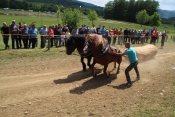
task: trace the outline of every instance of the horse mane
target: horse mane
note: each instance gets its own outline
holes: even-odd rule
[[[83,35],[74,35],[70,36],[69,40],[70,39],[74,40],[74,41],[76,44],[76,48],[79,49],[83,49],[84,47],[84,45],[86,37]]]

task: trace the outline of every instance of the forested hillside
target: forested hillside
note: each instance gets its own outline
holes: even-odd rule
[[[146,10],[148,15],[153,15],[155,11],[156,12],[157,12],[159,5],[159,3],[157,1],[153,0],[144,0],[146,1],[140,0],[136,0],[138,1],[132,0],[127,1],[123,0],[114,0],[116,1],[111,1],[107,3],[104,9],[104,18],[108,19],[121,20],[131,22],[136,22],[136,14],[140,11],[145,9]]]
[[[38,11],[45,11],[56,12],[58,8],[58,6],[62,6],[62,7],[61,11],[62,10],[66,8],[75,8],[80,9],[81,7],[81,12],[85,13],[83,14],[88,14],[89,10],[92,9],[90,10],[94,10],[96,11],[98,15],[102,16],[103,14],[103,8],[98,6],[96,6],[92,4],[87,3],[74,0],[0,0],[0,8],[5,8],[18,9],[22,9]]]

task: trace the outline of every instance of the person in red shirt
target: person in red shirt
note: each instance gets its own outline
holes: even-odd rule
[[[50,37],[50,44],[51,42],[50,47],[53,47],[54,34],[54,29],[53,31],[52,26],[51,27],[50,25],[47,33]]]
[[[158,31],[156,27],[152,34],[152,40],[151,44],[154,44],[155,46],[156,40],[157,38],[158,40]]]

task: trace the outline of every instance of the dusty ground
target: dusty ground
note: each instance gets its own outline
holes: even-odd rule
[[[130,88],[125,87],[126,80],[125,78],[124,71],[128,64],[127,60],[124,60],[121,65],[121,73],[116,76],[115,71],[111,71],[113,64],[108,67],[108,71],[111,72],[110,78],[105,78],[101,71],[103,67],[97,64],[96,67],[98,74],[97,78],[93,78],[89,69],[85,72],[82,71],[81,63],[79,61],[79,56],[74,54],[62,59],[52,59],[40,61],[31,60],[13,60],[9,63],[4,65],[0,65],[0,117],[71,117],[85,117],[89,116],[100,117],[166,117],[175,116],[175,70],[171,69],[175,66],[175,43],[167,45],[166,44],[164,49],[159,49],[155,58],[151,60],[139,63],[139,68],[141,76],[141,80],[136,81],[135,71],[131,70],[130,74],[134,85]]]

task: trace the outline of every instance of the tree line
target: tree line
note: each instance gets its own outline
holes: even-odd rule
[[[147,14],[150,16],[154,14],[154,12],[157,12],[159,6],[159,2],[158,2],[154,0],[128,0],[130,1],[126,0],[113,0],[115,1],[111,1],[107,3],[104,9],[104,17],[105,19],[109,19],[120,20],[130,22],[137,22],[136,17],[136,16],[139,11],[146,10]]]

